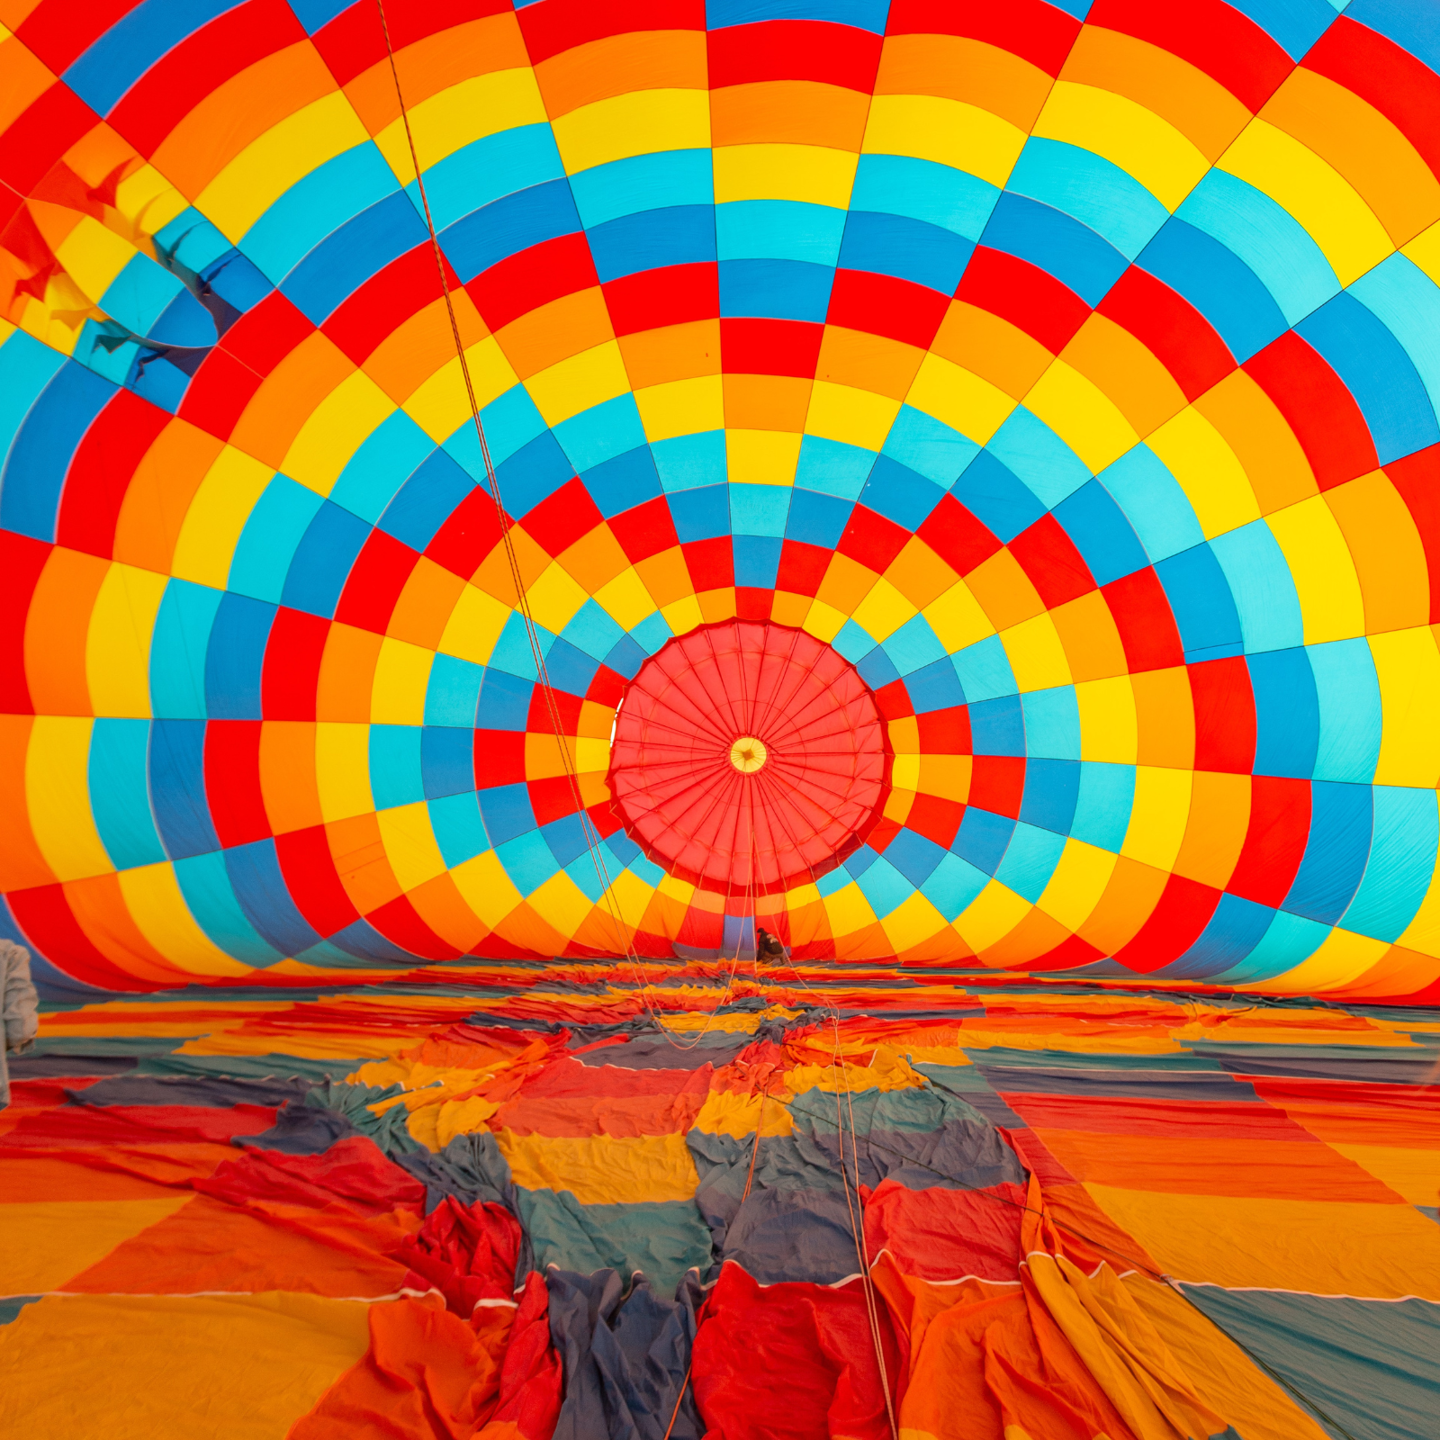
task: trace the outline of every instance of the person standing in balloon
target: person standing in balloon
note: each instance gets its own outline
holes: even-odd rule
[[[7,1107],[10,1100],[7,1053],[23,1051],[29,1047],[38,1032],[38,997],[30,975],[28,951],[12,942],[0,940],[0,1013],[3,1017],[4,1039],[0,1052],[0,1109]]]

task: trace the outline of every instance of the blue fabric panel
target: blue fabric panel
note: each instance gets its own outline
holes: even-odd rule
[[[1102,472],[1098,479],[1115,499],[1138,537],[1152,563],[1203,542],[1205,538],[1188,498],[1169,470],[1146,445],[1136,446]]]
[[[969,646],[952,657],[957,674],[968,699],[973,702],[1016,693],[1017,687],[1002,640],[996,635]]]
[[[66,358],[21,331],[14,331],[0,346],[0,468],[33,405],[66,363]]]
[[[370,782],[376,808],[383,809],[416,802],[426,797],[421,772],[421,728],[407,725],[375,724],[369,728],[369,760]]]
[[[1027,759],[1020,819],[1027,824],[1063,835],[1069,835],[1078,800],[1081,768],[1079,761],[1032,758]]]
[[[1093,230],[1055,208],[1006,191],[999,198],[982,238],[983,244],[1029,262],[1061,282],[1092,307],[1097,306],[1128,265],[1128,258]]]
[[[732,532],[736,535],[764,536],[777,538],[784,535],[792,488],[786,486],[753,484],[744,482],[732,482],[729,487],[729,503]]]
[[[573,467],[552,434],[546,430],[496,467],[496,477],[504,507],[510,515],[522,517],[574,477]]]
[[[786,520],[786,537],[797,541],[830,549],[837,545],[853,508],[848,502],[806,489],[794,488]]]
[[[1053,874],[1065,844],[1065,836],[1027,824],[1022,820],[1016,827],[995,878],[1032,903],[1037,902]]]
[[[950,492],[1003,542],[1007,543],[1045,514],[1044,507],[1031,490],[988,450],[981,450],[959,476]]]
[[[527,788],[522,782],[504,786],[490,787],[480,793],[480,803],[487,833],[496,847],[534,830],[536,823]]]
[[[900,672],[883,646],[876,645],[857,665],[857,672],[873,690],[878,690],[900,678]]]
[[[1328,925],[1335,924],[1350,903],[1360,883],[1370,852],[1373,813],[1372,794],[1368,786],[1312,781],[1312,812],[1309,838],[1296,878],[1282,905],[1287,912]]]
[[[940,486],[950,486],[979,452],[975,443],[946,424],[908,405],[902,405],[886,438],[882,451],[885,455]]]
[[[1404,347],[1374,313],[1349,294],[1337,296],[1296,327],[1298,334],[1314,347],[1339,376],[1354,397],[1371,432],[1380,463],[1385,464],[1440,441],[1440,429],[1425,386]]]
[[[532,681],[491,668],[485,671],[477,711],[477,726],[488,729],[525,730],[534,686]]]
[[[901,676],[907,677],[933,665],[944,665],[948,660],[948,653],[923,614],[917,614],[891,634],[883,643],[883,647]]]
[[[1023,711],[1019,697],[1011,695],[971,704],[969,711],[971,726],[973,752],[977,755],[1004,755],[1017,756],[1025,754],[1025,731]]]
[[[667,500],[679,540],[683,543],[712,538],[730,533],[729,489],[728,485],[716,485],[672,493]]]
[[[1157,563],[1154,567],[1165,591],[1177,624],[1188,663],[1239,655],[1244,649],[1239,617],[1223,571],[1208,545],[1201,545]]]
[[[577,208],[588,230],[592,231],[610,220],[639,212],[676,207],[713,205],[712,157],[709,148],[671,151],[629,157],[599,165],[569,177]]]
[[[867,506],[907,530],[914,531],[920,526],[946,493],[941,487],[885,454],[881,454],[876,460],[864,497]]]
[[[777,318],[822,323],[826,318],[834,272],[830,266],[780,259],[754,259],[721,262],[718,268],[721,317]]]
[[[232,593],[225,593],[216,613],[205,658],[205,690],[207,714],[212,718],[239,719],[259,719],[263,716],[261,690],[262,672],[270,630],[277,610],[275,605]]]
[[[914,283],[948,296],[955,292],[974,248],[974,242],[948,229],[903,216],[852,209],[846,222],[838,263],[840,268],[884,274]]]
[[[1205,979],[1228,970],[1244,961],[1260,942],[1273,922],[1276,913],[1273,909],[1225,892],[1207,925],[1195,942],[1176,960],[1156,973],[1167,979]]]
[[[412,966],[422,958],[403,949],[383,935],[362,917],[352,922],[328,938],[328,947],[332,947],[362,965],[369,964],[400,967]],[[326,960],[312,962],[333,965],[337,963],[332,957]]]
[[[325,501],[321,505],[299,543],[287,574],[281,600],[286,607],[326,617],[333,616],[353,564],[371,532],[371,526],[338,505]]]
[[[953,922],[981,892],[990,879],[986,873],[957,854],[952,852],[946,854],[940,864],[920,889],[926,898],[949,923]]]
[[[966,697],[950,658],[946,656],[905,676],[906,690],[917,715],[966,704]]]
[[[603,516],[607,519],[644,503],[662,493],[660,481],[649,446],[643,444],[585,470],[582,477],[588,492]]]
[[[1207,978],[1218,984],[1241,985],[1269,979],[1295,967],[1312,955],[1332,932],[1330,926],[1289,913],[1282,909],[1275,916],[1265,934],[1245,958],[1228,969]]]
[[[436,449],[405,482],[381,517],[378,527],[418,552],[423,552],[439,529],[475,486],[471,477],[444,449]]]
[[[295,268],[280,287],[287,296],[317,327],[356,290],[391,262],[427,239],[427,230],[407,194],[397,190],[350,219],[315,248]]]
[[[500,261],[539,243],[581,230],[568,184],[562,178],[532,186],[479,208],[447,228],[440,236],[443,250],[464,284]]]
[[[1370,784],[1378,762],[1383,720],[1379,684],[1368,642],[1361,638],[1306,647],[1314,677],[1319,711],[1319,738],[1314,773],[1316,779]]]
[[[226,588],[253,598],[274,603],[281,600],[293,558],[323,502],[322,496],[279,473],[271,481],[250,513],[235,549]]]
[[[144,0],[100,36],[60,77],[97,113],[104,116],[140,76],[189,35],[214,18],[236,7],[242,0]]]
[[[474,140],[426,170],[426,189],[435,226],[441,232],[478,208],[546,182],[564,179],[564,170],[549,124],[538,123],[512,128]],[[417,187],[413,181],[405,188],[417,215],[424,213]]]
[[[979,809],[972,805],[967,807],[955,839],[951,846],[952,852],[988,876],[993,876],[998,868],[1017,823],[1010,818]]]
[[[278,283],[317,245],[360,210],[395,192],[396,178],[373,142],[364,143],[335,156],[306,175],[273,203],[239,242],[246,256],[271,280]]]
[[[546,653],[546,672],[552,689],[563,694],[583,695],[593,680],[600,663],[599,658],[558,637]]]
[[[151,723],[148,756],[148,777],[151,811],[167,854],[173,861],[220,848],[210,817],[204,781],[205,722],[197,720],[156,720]]]
[[[944,860],[948,852],[933,842],[909,829],[901,829],[886,849],[885,858],[910,884],[918,888],[923,884]]]
[[[1223,245],[1256,275],[1292,326],[1340,291],[1340,283],[1324,253],[1303,226],[1275,200],[1237,177],[1217,168],[1210,170],[1177,210],[1178,217]],[[1329,0],[1317,0],[1324,7]]]
[[[728,476],[726,442],[724,429],[676,437],[652,443],[651,450],[663,490],[669,492],[727,482]]]
[[[1257,739],[1254,774],[1309,779],[1314,773],[1320,730],[1320,712],[1314,676],[1307,651],[1302,647],[1249,655],[1247,662],[1256,707]]]
[[[150,722],[143,719],[99,718],[94,721],[88,760],[89,800],[96,829],[111,861],[117,869],[157,863],[167,858],[152,820],[147,785],[147,768]]]
[[[27,411],[12,442],[0,474],[0,527],[42,540],[53,541],[64,480],[75,451],[96,416],[117,392],[117,387],[80,364],[68,362],[59,369]]]
[[[224,852],[213,851],[174,862],[173,868],[185,903],[206,935],[229,955],[247,964],[264,967],[284,958],[283,953],[267,943],[247,918],[231,882]]]
[[[328,497],[330,502],[373,524],[378,519],[406,479],[434,449],[434,442],[406,413],[397,410],[374,429],[355,451],[340,474]],[[489,436],[491,411],[500,404],[497,400],[483,412]]]
[[[737,586],[769,589],[774,587],[777,578],[783,541],[779,537],[744,535],[736,534],[733,543],[735,582]]]
[[[1038,756],[1055,759],[1079,761],[1081,753],[1081,739],[1078,704],[1074,687],[1068,685],[1023,693],[1020,698],[1023,712],[1026,754],[1031,757]]]
[[[437,653],[432,664],[426,691],[424,721],[427,726],[445,726],[474,727],[480,690],[485,670],[478,664],[451,656]]]
[[[1440,1305],[1416,1298],[1384,1301],[1250,1289],[1230,1292],[1217,1286],[1187,1284],[1182,1288],[1187,1298],[1288,1383],[1322,1410],[1354,1440],[1418,1440],[1434,1431],[1435,1396],[1440,1392]]]
[[[875,455],[869,450],[816,436],[806,435],[802,439],[795,479],[796,485],[850,500],[858,498],[873,466]]]
[[[428,808],[431,824],[446,867],[452,868],[490,848],[476,794],[472,792],[449,795],[429,802]]]
[[[981,236],[999,192],[995,186],[971,174],[931,161],[906,156],[861,154],[851,194],[851,213],[876,212],[912,218],[975,242]]]
[[[286,957],[298,956],[322,939],[304,918],[292,900],[280,868],[273,839],[265,839],[224,851],[227,875],[245,917],[266,943]]]
[[[1007,181],[1005,190],[1054,208],[1099,235],[1126,258],[1133,260],[1169,217],[1169,211],[1142,184],[1118,166],[1091,151],[1069,143],[1030,136]]]
[[[1135,766],[1105,762],[1085,761],[1081,763],[1075,814],[1069,833],[1075,838],[1103,849],[1118,852],[1124,841],[1130,821],[1135,784]]]
[[[223,594],[218,590],[172,578],[167,583],[151,640],[150,659],[151,712],[157,717],[180,719],[205,719],[205,663],[211,630]]]
[[[891,913],[913,894],[912,888],[898,870],[883,856],[879,856],[857,879],[857,886],[878,917],[883,918]]]
[[[749,259],[788,259],[834,267],[837,259],[848,212],[835,207],[790,200],[744,200],[716,205],[713,217],[718,258],[722,261]]]
[[[1046,509],[1051,509],[1090,480],[1091,470],[1050,427],[1022,405],[1012,411],[985,447],[1030,489]]]
[[[1436,791],[1375,785],[1372,792],[1374,804],[1374,830],[1368,862],[1360,888],[1341,921],[1344,928],[1395,943],[1417,913],[1433,876],[1440,832]]]
[[[1300,646],[1303,642],[1303,616],[1289,563],[1265,520],[1257,520],[1211,540],[1208,545],[1222,570],[1236,609],[1246,652],[1270,651]]]
[[[553,432],[574,469],[581,473],[646,445],[646,435],[633,394],[625,392],[554,425]]]
[[[582,883],[581,887],[594,902],[600,897],[593,857],[590,853],[585,830],[577,814],[570,814],[542,826],[539,831],[556,862],[563,869],[584,856],[584,863],[575,867],[578,874],[588,880],[588,885]]]
[[[539,831],[533,828],[506,842],[502,842],[492,826],[491,835],[504,869],[522,894],[529,893],[543,884],[561,868]],[[484,809],[487,820],[491,812],[488,792]]]
[[[1144,269],[1180,293],[1211,324],[1239,362],[1243,363],[1289,328],[1273,297],[1251,270],[1218,240],[1174,217],[1158,233],[1137,261]]]
[[[590,229],[586,234],[601,284],[643,271],[700,263],[712,263],[716,260],[715,209],[707,204],[648,210],[616,218]]]
[[[568,645],[592,660],[603,661],[627,637],[617,622],[592,598],[587,600],[566,626],[562,637]],[[593,679],[593,669],[589,678]]]
[[[1144,567],[1151,562],[1138,536],[1110,492],[1097,480],[1092,480],[1061,502],[1053,512],[1088,566],[1098,586],[1102,586]]]

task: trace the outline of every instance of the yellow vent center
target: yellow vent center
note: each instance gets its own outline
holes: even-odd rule
[[[756,737],[744,736],[735,741],[730,750],[730,761],[737,770],[744,774],[752,774],[758,771],[765,765],[767,758],[767,749],[763,742]]]

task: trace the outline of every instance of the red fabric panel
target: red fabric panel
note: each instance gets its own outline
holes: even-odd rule
[[[1440,620],[1440,444],[1414,453],[1383,468],[1407,507],[1421,539],[1425,554],[1429,587],[1429,621],[1433,624]]]
[[[474,740],[474,759],[477,785],[480,789],[523,782],[525,778],[525,732],[476,729]]]
[[[827,1440],[839,1434],[850,1440],[889,1440],[891,1432],[860,1281],[832,1287],[796,1282],[779,1283],[763,1288],[734,1262],[725,1264],[710,1297],[695,1341],[691,1377],[697,1404],[710,1433],[731,1440]],[[888,1373],[893,1381],[900,1375],[900,1355],[887,1314],[881,1314],[881,1334]],[[765,1337],[765,1364],[756,1364],[756,1336]]]
[[[835,271],[827,318],[828,323],[867,333],[877,334],[924,349],[930,346],[948,310],[948,297],[915,282],[876,273],[840,268]]]
[[[1195,716],[1195,769],[1248,775],[1253,767],[1256,743],[1256,720],[1254,700],[1247,664],[1242,655],[1188,666]]]
[[[532,65],[566,50],[613,35],[652,30],[704,30],[706,26],[704,0],[548,0],[542,7],[522,7],[517,13]]]
[[[1184,6],[1156,6],[1149,0],[1098,0],[1087,16],[1087,24],[1115,30],[1149,42],[1185,60],[1227,88],[1253,112],[1257,112],[1294,66],[1288,54],[1260,27],[1222,0],[1189,0]]]
[[[964,36],[982,41],[1026,59],[1052,76],[1057,75],[1079,30],[1081,22],[1059,8],[1039,0],[1009,0],[1002,6],[979,3],[958,4],[953,0],[891,0],[886,34],[940,34]]]
[[[1021,1257],[1021,1225],[1025,1201],[1025,1188],[1011,1183],[970,1191],[936,1188],[911,1190],[887,1178],[865,1199],[865,1241],[873,1265],[886,1249],[901,1272],[927,1280],[945,1282],[970,1277],[1003,1282],[1016,1280]]]
[[[384,937],[411,954],[435,961],[444,961],[458,958],[462,952],[439,935],[423,920],[406,894],[402,894],[367,914],[364,918]]]
[[[359,364],[418,310],[444,297],[433,248],[427,240],[382,268],[356,289],[325,319],[322,329],[349,358]],[[446,275],[452,291],[460,287],[460,281],[446,262]]]
[[[645,270],[604,283],[603,290],[613,329],[618,337],[665,326],[715,318],[719,310],[717,265],[711,261]]]
[[[1100,313],[1129,331],[1158,358],[1191,402],[1236,368],[1235,359],[1216,331],[1192,305],[1162,281],[1133,266],[1122,275],[1097,308]]]
[[[1047,608],[1054,608],[1097,588],[1088,566],[1054,514],[1050,512],[1012,540],[1008,547],[1020,564]]]
[[[250,720],[212,720],[206,725],[204,751],[205,793],[211,819],[222,847],[242,845],[269,836],[272,832],[260,784],[260,750],[262,722]]]
[[[428,558],[460,577],[469,579],[501,540],[500,524],[491,490],[487,484],[471,491],[456,506],[435,534],[425,552]]]
[[[73,978],[102,989],[139,992],[159,988],[177,988],[186,982],[177,976],[173,987],[148,978],[138,978],[113,963],[91,941],[79,925],[66,899],[60,883],[7,892],[5,899],[26,940],[41,955]]]
[[[57,523],[56,544],[109,559],[113,553],[115,529],[121,506],[137,465],[172,418],[166,411],[144,400],[131,391],[122,389],[99,412],[76,448],[65,478]]]
[[[882,575],[910,539],[910,532],[874,511],[857,504],[854,508],[836,547],[837,551],[866,566],[878,574]]]
[[[609,519],[607,523],[630,561],[635,564],[654,555],[679,546],[679,541],[666,499],[662,494]]]
[[[868,97],[873,90],[883,41],[881,36],[858,28],[826,21],[804,20],[758,20],[754,23],[729,26],[707,33],[709,87],[713,90],[728,86],[769,81],[798,80],[826,83],[860,92]]]
[[[823,547],[787,538],[782,544],[775,590],[814,597],[817,593],[826,573],[833,552]]]
[[[1377,469],[1378,460],[1369,428],[1352,394],[1323,358],[1295,332],[1289,331],[1250,359],[1242,367],[1258,383],[1281,412],[1305,452],[1322,491]]]
[[[315,717],[320,668],[330,629],[330,620],[281,606],[276,613],[267,643],[262,673],[262,714],[269,720],[314,721]]]
[[[58,75],[142,0],[123,0],[42,0],[27,16],[16,32],[21,41]]]
[[[277,836],[275,840],[278,860],[291,897],[303,916],[323,937],[336,933],[359,918],[359,914],[340,880],[329,845],[325,825],[318,825]]]
[[[915,532],[934,552],[961,576],[966,575],[1001,547],[999,539],[953,496],[947,493]]]
[[[1222,892],[1215,888],[1172,873],[1152,914],[1133,939],[1117,952],[1115,958],[1128,967],[1146,973],[1156,970],[1176,959],[1198,938],[1214,913]]]
[[[370,534],[352,566],[336,611],[336,621],[381,634],[385,633],[396,603],[419,557],[408,545],[378,529]]]
[[[1132,673],[1184,664],[1184,651],[1167,596],[1153,569],[1148,567],[1102,587],[1125,652],[1128,670]]]
[[[603,517],[582,481],[575,477],[531,509],[523,522],[525,532],[545,549],[552,557],[560,554],[603,523]]]
[[[46,542],[6,530],[0,530],[0,713],[31,714],[33,710],[26,673],[24,653],[26,621],[34,591],[53,546]]]
[[[1023,757],[976,755],[974,759],[969,805],[1017,820],[1023,796],[1025,776],[1025,761]]]
[[[956,293],[956,298],[992,313],[1017,326],[1055,354],[1061,351],[1091,312],[1089,305],[1062,283],[1032,264],[1002,252],[980,246],[975,250]]]
[[[419,1218],[423,1212],[426,1194],[424,1185],[384,1155],[370,1138],[354,1136],[337,1141],[321,1154],[297,1155],[255,1147],[247,1148],[241,1157],[221,1164],[210,1177],[191,1182],[197,1191],[241,1206],[254,1200],[322,1208],[331,1204],[365,1217],[404,1209]]]
[[[734,585],[732,537],[727,534],[704,540],[684,543],[681,547],[695,592],[729,587]]]
[[[98,124],[98,116],[66,86],[57,82],[46,90],[0,134],[0,181],[22,196],[28,196],[41,179],[73,144]]]
[[[584,233],[574,233],[534,244],[490,266],[465,286],[492,332],[549,302],[600,284]]]
[[[1229,892],[1261,904],[1278,907],[1287,895],[1300,865],[1309,836],[1311,820],[1311,789],[1308,780],[1254,775],[1249,823],[1245,840],[1232,875],[1226,887]]]
[[[723,318],[720,322],[724,371],[728,374],[769,374],[811,379],[815,376],[824,326],[807,322],[775,319]]]

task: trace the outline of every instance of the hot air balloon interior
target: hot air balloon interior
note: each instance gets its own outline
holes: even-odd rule
[[[1438,0],[0,0],[0,1295],[0,1432],[105,1440],[1436,1440],[1440,1357],[1440,17]]]

